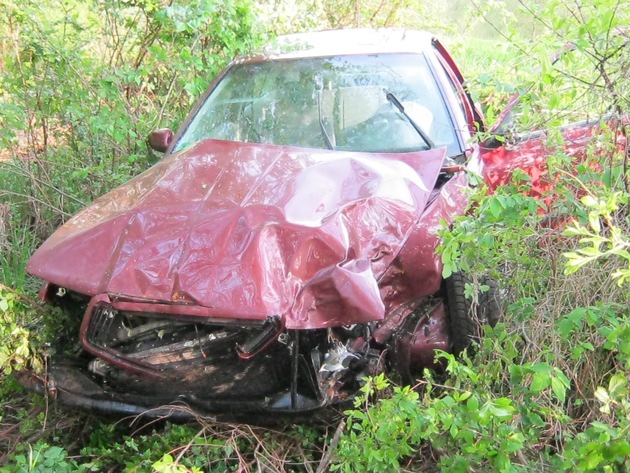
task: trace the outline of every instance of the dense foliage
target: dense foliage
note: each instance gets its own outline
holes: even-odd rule
[[[630,107],[630,10],[619,0],[510,2],[451,0],[429,8],[419,1],[269,1],[255,4],[247,0],[192,1],[129,0],[54,1],[0,0],[0,466],[0,471],[326,471],[397,471],[401,470],[486,471],[627,471],[630,467],[630,290],[630,242],[627,207],[629,190],[627,132]],[[444,32],[490,122],[496,117],[512,92],[519,89],[524,97],[509,133],[546,129],[550,192],[538,199],[527,196],[528,177],[521,173],[490,197],[480,188],[470,213],[445,230],[441,252],[446,271],[464,270],[474,279],[489,273],[501,283],[508,306],[504,323],[488,331],[476,353],[458,358],[442,352],[446,373],[426,373],[414,388],[400,386],[382,377],[368,380],[354,407],[339,424],[271,430],[239,425],[159,425],[115,424],[48,405],[47,400],[22,393],[9,373],[25,366],[45,369],[48,334],[61,334],[68,323],[61,314],[44,310],[34,301],[38,283],[24,273],[29,254],[52,230],[89,201],[142,170],[157,158],[144,144],[148,131],[163,126],[175,128],[218,70],[234,55],[247,51],[273,35],[290,31],[370,25],[377,26],[411,25]],[[614,116],[591,141],[587,160],[577,165],[562,150],[559,127],[577,119],[595,119]],[[550,54],[561,49],[573,49],[551,65]],[[472,297],[484,287],[468,287]]]

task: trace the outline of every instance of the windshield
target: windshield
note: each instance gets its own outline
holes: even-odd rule
[[[428,149],[431,145],[422,137],[422,133],[436,146],[448,146],[450,156],[459,153],[453,126],[441,95],[424,56],[419,54],[381,54],[270,61],[237,65],[232,67],[207,98],[176,145],[175,151],[209,138],[236,141],[366,152],[404,152]],[[388,93],[394,95],[402,105],[407,116],[388,99]]]

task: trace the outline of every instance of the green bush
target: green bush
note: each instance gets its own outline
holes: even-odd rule
[[[26,306],[15,292],[9,291],[0,284],[0,382],[13,371],[30,368],[40,372],[43,367],[41,353],[35,343],[30,331],[26,328],[29,324],[29,318],[26,312]]]
[[[58,446],[51,446],[44,442],[39,441],[33,446],[28,448],[28,453],[23,454],[19,454],[14,457],[14,464],[0,467],[0,472],[5,473],[47,473],[52,471],[62,473],[89,471],[85,468],[79,467],[73,459],[68,458],[68,454],[65,449]]]

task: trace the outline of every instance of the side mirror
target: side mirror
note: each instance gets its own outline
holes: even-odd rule
[[[164,152],[167,150],[173,139],[174,134],[171,129],[165,128],[161,128],[163,129],[158,129],[151,132],[148,137],[148,143],[151,148],[156,151],[160,152]]]

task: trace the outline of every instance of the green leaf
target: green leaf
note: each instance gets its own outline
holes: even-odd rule
[[[551,377],[551,387],[554,394],[558,400],[563,404],[566,400],[566,387],[558,377]]]
[[[489,208],[492,215],[496,218],[498,218],[501,214],[503,210],[503,208],[501,204],[498,200],[494,199],[493,199],[489,201]]]
[[[546,389],[550,386],[551,382],[551,378],[548,371],[546,372],[539,372],[534,374],[532,381],[530,385],[530,389],[535,393],[539,393]]]
[[[458,402],[462,402],[468,399],[473,394],[469,391],[468,391],[461,393],[458,397]]]
[[[598,205],[598,201],[592,196],[591,195],[588,195],[584,196],[580,199],[583,204],[588,207],[595,207]]]
[[[477,397],[475,396],[471,396],[467,401],[466,405],[468,410],[473,411],[475,411],[479,409],[479,401]]]
[[[604,404],[608,404],[611,400],[608,392],[604,388],[600,386],[595,390],[594,395],[597,400]]]
[[[609,382],[608,389],[608,393],[611,399],[620,399],[626,396],[628,392],[626,375],[622,371],[614,374],[611,378]]]

